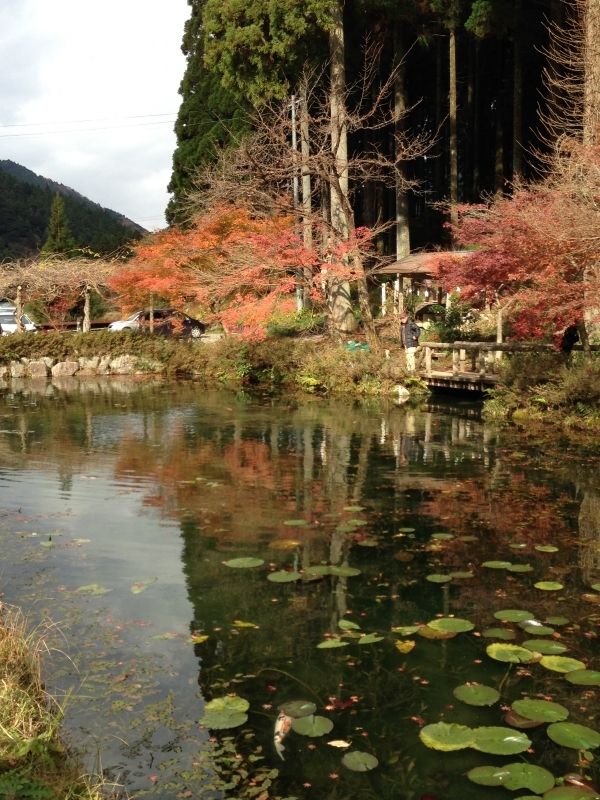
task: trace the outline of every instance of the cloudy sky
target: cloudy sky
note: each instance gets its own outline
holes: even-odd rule
[[[162,228],[175,141],[173,127],[180,100],[178,89],[186,63],[180,49],[183,29],[190,8],[184,0],[0,0],[0,50],[3,62],[0,72],[0,159],[11,159],[46,177],[68,185],[94,201],[123,214],[148,229]]]

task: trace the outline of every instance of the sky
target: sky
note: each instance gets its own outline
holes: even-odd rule
[[[63,183],[103,206],[123,214],[151,231],[165,226],[164,211],[169,198],[166,188],[170,178],[175,139],[173,128],[181,98],[177,91],[186,66],[180,43],[190,8],[184,0],[0,0],[0,51],[3,63],[0,73],[0,159],[10,159],[47,178]]]

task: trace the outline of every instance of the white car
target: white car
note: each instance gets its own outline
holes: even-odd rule
[[[0,330],[2,335],[12,334],[17,332],[16,309],[15,307],[4,304],[0,305]],[[25,331],[34,332],[37,330],[36,326],[26,314],[22,314],[22,323]]]
[[[206,324],[176,309],[166,308],[168,309],[156,309],[152,312],[154,332],[163,335],[189,337],[196,339],[200,338],[207,328]],[[109,324],[108,329],[114,331],[120,331],[129,329],[136,330],[150,330],[150,320],[151,314],[150,310],[139,310],[126,319],[115,321]]]

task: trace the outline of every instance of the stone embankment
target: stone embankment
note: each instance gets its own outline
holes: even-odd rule
[[[77,359],[62,361],[48,357],[34,359],[22,358],[0,366],[0,379],[21,379],[25,378],[36,379],[117,375],[158,374],[164,372],[164,365],[157,361],[151,361],[131,355],[123,355],[115,357],[105,356],[81,357]]]

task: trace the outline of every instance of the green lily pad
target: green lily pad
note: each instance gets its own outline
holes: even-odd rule
[[[519,715],[529,720],[541,722],[557,722],[566,720],[569,715],[568,709],[557,703],[543,700],[527,698],[513,702],[512,709]]]
[[[375,547],[379,544],[379,540],[374,537],[364,537],[366,538],[358,539],[355,543],[358,545],[364,547]]]
[[[507,569],[512,566],[511,562],[499,560],[489,560],[491,561],[486,561],[481,564],[482,567],[493,569]]]
[[[330,566],[330,574],[340,577],[353,577],[361,574],[361,570],[353,567],[347,566]]]
[[[495,660],[507,663],[530,663],[535,659],[531,651],[517,645],[502,643],[493,643],[487,646],[486,651],[489,656]]]
[[[600,747],[600,733],[588,727],[574,723],[564,722],[557,722],[547,727],[547,733],[550,739],[556,743],[563,746],[579,750],[592,750]]]
[[[426,576],[426,580],[433,583],[443,584],[451,581],[452,579],[450,575],[446,575],[434,573],[435,574],[430,574]]]
[[[513,640],[516,638],[516,634],[513,630],[509,629],[501,628],[487,628],[489,629],[484,629],[481,633],[482,636],[486,638],[492,638],[507,641]]]
[[[285,583],[294,582],[300,580],[302,576],[299,572],[291,571],[280,570],[278,571],[272,572],[267,575],[267,580],[277,583]]]
[[[347,512],[354,513],[358,513],[365,510],[365,506],[355,505],[351,505],[349,506],[345,506],[343,510]]]
[[[600,685],[600,671],[584,669],[580,669],[572,671],[565,675],[566,680],[574,685],[587,686],[596,686]]]
[[[205,727],[215,729],[225,729],[238,727],[244,724],[248,718],[246,712],[249,707],[249,702],[243,698],[236,695],[232,695],[214,699],[205,704],[205,714],[201,722]]]
[[[528,611],[516,609],[503,609],[494,613],[494,617],[502,621],[513,622],[521,622],[529,619],[533,619],[534,615]]]
[[[531,746],[531,740],[521,731],[516,730],[512,728],[496,726],[483,726],[473,730],[474,743],[472,747],[481,752],[500,755],[510,755],[523,752]]]
[[[312,715],[294,719],[292,723],[293,730],[297,733],[311,738],[315,738],[330,733],[333,728],[333,723],[330,719],[317,715]]]
[[[450,577],[454,579],[470,579],[474,577],[474,573],[471,571],[454,571],[449,573]]]
[[[347,619],[343,619],[338,621],[338,627],[342,630],[360,630],[360,626],[356,623]]]
[[[569,618],[562,616],[549,616],[543,621],[547,624],[557,627],[562,627],[570,622]]]
[[[474,629],[474,624],[468,620],[459,618],[443,617],[431,621],[427,623],[430,628],[445,632],[453,632],[457,633],[470,631]]]
[[[289,701],[279,706],[280,710],[288,716],[297,719],[313,715],[316,710],[316,704],[310,701],[300,700],[295,700],[293,701]]]
[[[474,740],[474,733],[473,729],[463,725],[452,723],[439,722],[433,724],[427,725],[420,730],[419,737],[424,745],[432,749],[447,752],[464,749],[473,746]]]
[[[444,541],[451,540],[455,537],[452,534],[440,532],[441,533],[436,533],[432,534],[431,538],[435,540]]]
[[[77,594],[88,594],[96,596],[106,594],[112,590],[99,584],[90,584],[88,585],[81,586],[73,591]]]
[[[568,673],[577,670],[583,670],[587,666],[582,662],[575,659],[563,656],[549,656],[543,656],[539,663],[548,670],[564,673]]]
[[[223,564],[231,568],[242,569],[258,567],[264,564],[264,560],[256,557],[242,557],[228,560],[223,562]]]
[[[565,645],[558,641],[547,639],[532,639],[522,642],[522,646],[533,651],[538,652],[544,655],[558,655],[567,651],[568,649]]]
[[[459,700],[469,705],[478,706],[490,706],[497,702],[500,698],[500,693],[494,688],[478,683],[468,683],[456,687],[453,691],[453,695]]]
[[[527,789],[540,793],[547,791],[554,786],[555,782],[554,776],[547,770],[541,767],[524,763],[516,763],[500,766],[494,766],[478,767],[467,773],[468,778],[476,784],[486,786],[502,786],[510,790]]]
[[[597,800],[600,798],[600,794],[595,793],[594,791],[584,787],[568,786],[564,785],[555,788],[544,794],[544,800]]]
[[[342,640],[338,638],[331,638],[320,642],[317,646],[318,649],[332,649],[344,647],[348,646],[348,642]]]
[[[548,626],[540,625],[525,624],[521,624],[522,629],[527,633],[531,635],[542,636],[551,636],[554,632],[554,628]]]
[[[350,751],[342,756],[342,764],[347,768],[353,771],[362,772],[370,771],[378,766],[379,762],[377,758],[371,754],[360,751]]]
[[[516,564],[512,563],[507,569],[509,571],[515,573],[528,573],[533,571],[533,567],[529,564],[524,563],[522,564]]]
[[[367,645],[377,643],[383,640],[385,638],[374,633],[369,633],[371,634],[366,634],[360,637],[357,642],[358,645]]]
[[[282,523],[286,526],[295,527],[304,527],[309,525],[309,522],[303,519],[291,519],[290,520],[286,520]]]
[[[594,591],[600,592],[600,583],[595,583],[591,585],[591,589],[596,590]]]
[[[308,567],[304,571],[305,575],[313,577],[316,576],[320,577],[332,574],[331,573],[331,565],[313,565]]]
[[[414,625],[410,626],[397,626],[391,629],[393,633],[398,634],[402,636],[409,636],[413,634],[419,630],[420,625]]]
[[[545,591],[559,591],[565,588],[562,583],[554,581],[541,581],[534,584],[535,588]]]
[[[537,552],[550,553],[558,552],[559,548],[555,546],[551,545],[535,545],[534,548]]]

